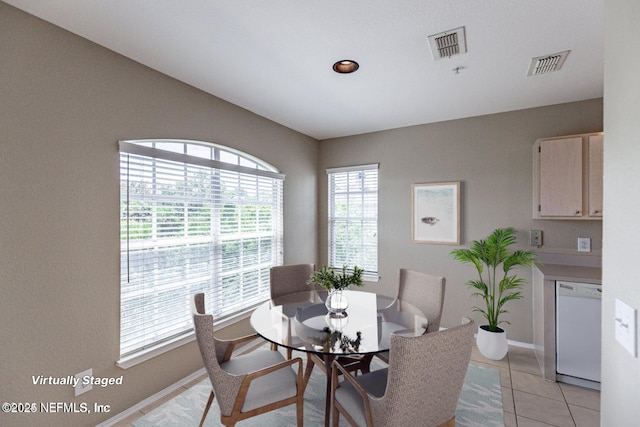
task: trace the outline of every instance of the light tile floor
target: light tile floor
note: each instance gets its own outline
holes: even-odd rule
[[[471,363],[494,368],[499,370],[501,374],[501,381],[505,427],[545,427],[549,426],[564,427],[600,427],[600,391],[562,383],[551,382],[543,379],[533,350],[511,346],[506,357],[498,362],[486,359],[474,347]]]
[[[510,346],[508,355],[500,361],[492,361],[481,355],[474,346],[471,363],[498,369],[501,374],[501,381],[505,427],[600,427],[600,395],[598,391],[567,384],[550,382],[543,379],[533,350]],[[147,406],[137,413],[117,423],[114,427],[131,427],[133,421],[206,378],[203,376],[162,399]]]
[[[202,376],[181,387],[173,392],[154,402],[146,406],[139,411],[131,415],[125,419],[118,422],[112,425],[111,427],[133,427],[132,423],[139,418],[166,402],[179,395],[191,387],[199,383],[208,377],[204,373]]]

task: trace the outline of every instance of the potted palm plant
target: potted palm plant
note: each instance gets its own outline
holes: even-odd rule
[[[483,298],[484,307],[474,307],[473,311],[480,312],[489,324],[479,326],[477,338],[478,349],[486,357],[496,360],[502,359],[506,355],[508,348],[506,333],[499,325],[504,323],[509,324],[507,320],[501,320],[499,316],[508,312],[504,307],[508,301],[520,299],[522,295],[519,290],[524,286],[525,280],[515,274],[510,274],[512,269],[516,267],[531,267],[539,263],[533,251],[511,250],[510,246],[516,243],[515,230],[511,227],[495,229],[485,240],[474,240],[468,249],[457,249],[450,252],[453,258],[462,263],[470,263],[474,265],[478,273],[478,279],[468,281],[466,285],[474,291],[472,296]]]

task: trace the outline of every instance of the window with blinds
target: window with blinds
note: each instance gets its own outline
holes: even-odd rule
[[[282,232],[283,176],[268,164],[245,154],[222,146],[194,141],[143,140],[120,142],[121,219],[121,357],[128,356],[189,333],[193,329],[189,303],[190,295],[197,292],[206,292],[207,310],[218,321],[246,310],[269,298],[269,268],[282,263]]]
[[[365,270],[365,280],[378,280],[377,230],[378,224],[378,164],[327,169],[328,179],[328,194],[329,262],[332,268],[341,268],[345,265],[351,268],[355,265]]]

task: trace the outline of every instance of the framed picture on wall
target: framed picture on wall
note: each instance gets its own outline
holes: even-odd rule
[[[414,243],[447,244],[460,245],[460,182],[443,182],[438,183],[412,184],[412,238]]]

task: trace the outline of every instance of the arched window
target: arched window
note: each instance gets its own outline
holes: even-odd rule
[[[120,348],[121,358],[190,334],[193,327],[189,309],[189,296],[197,292],[206,292],[209,311],[218,322],[251,308],[269,298],[269,268],[282,263],[282,197],[284,176],[267,163],[239,151],[211,143],[180,140],[137,140],[120,142],[121,218],[121,328]]]

